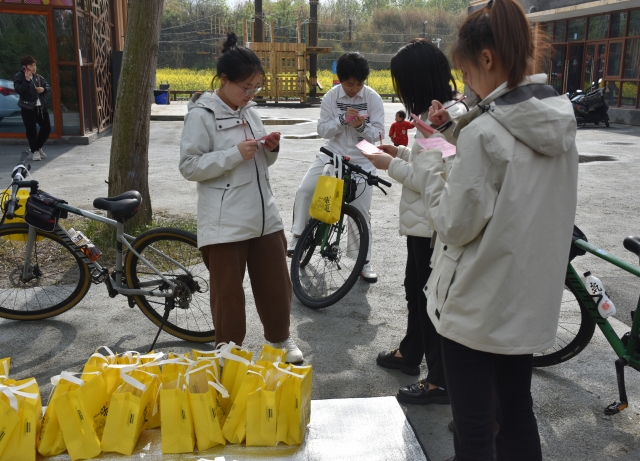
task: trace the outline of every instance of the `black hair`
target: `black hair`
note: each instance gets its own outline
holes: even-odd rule
[[[390,67],[394,90],[406,108],[408,112],[418,115],[427,112],[434,99],[442,103],[453,99],[454,93],[457,89],[448,59],[441,50],[429,41],[423,38],[415,38],[402,48],[391,58]]]
[[[354,78],[359,82],[364,82],[367,78],[370,71],[368,62],[362,54],[358,52],[347,52],[341,56],[337,61],[337,75],[340,82],[342,82]]]
[[[36,60],[30,55],[26,55],[21,58],[21,66],[27,66],[36,63]]]
[[[403,120],[406,119],[406,115],[405,111],[403,111],[401,110],[397,112],[396,115],[399,115]]]
[[[240,82],[248,78],[258,72],[263,74],[263,68],[260,58],[250,49],[246,47],[237,45],[237,37],[235,33],[229,32],[226,39],[222,45],[222,55],[218,60],[216,68],[216,73],[210,86],[214,87],[215,81],[220,78],[223,74],[232,82]]]

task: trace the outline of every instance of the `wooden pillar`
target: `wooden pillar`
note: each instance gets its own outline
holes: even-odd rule
[[[264,42],[263,17],[262,4],[262,0],[255,0],[255,37],[251,38],[255,42]]]
[[[310,0],[309,38],[309,42],[308,43],[309,47],[318,47],[318,0]],[[310,86],[311,84],[310,95],[308,101],[314,103],[319,102],[319,98],[317,96],[317,71],[318,69],[317,54],[309,54],[310,64]]]

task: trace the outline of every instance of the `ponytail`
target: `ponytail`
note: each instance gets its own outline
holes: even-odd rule
[[[246,47],[237,45],[238,38],[235,33],[229,32],[226,39],[222,45],[222,55],[217,62],[216,73],[211,83],[213,88],[216,81],[224,74],[231,82],[241,82],[256,73],[263,73],[263,68],[260,58],[250,49]]]
[[[509,77],[507,83],[509,88],[515,88],[526,76],[535,57],[535,48],[532,36],[530,24],[521,5],[514,0],[490,0],[486,6],[470,15],[459,30],[458,39],[452,50],[453,61],[457,67],[464,63],[475,65],[482,50],[489,49],[497,55]]]

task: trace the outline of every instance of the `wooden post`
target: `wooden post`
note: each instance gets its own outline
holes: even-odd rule
[[[241,45],[245,46],[248,41],[249,41],[248,34],[247,20],[245,19],[243,19],[242,24],[243,33],[244,43]]]
[[[274,24],[275,23],[271,22],[270,27],[270,42],[273,43],[274,43]]]
[[[253,42],[264,42],[264,34],[263,19],[262,0],[254,0],[255,10],[255,35],[253,38]]]
[[[301,21],[297,21],[297,43],[302,43],[302,28]]]
[[[308,40],[309,47],[318,47],[318,0],[310,0],[310,5],[309,34],[309,42]],[[310,82],[311,86],[310,93],[309,102],[316,103],[320,102],[317,96],[317,54],[310,54]]]

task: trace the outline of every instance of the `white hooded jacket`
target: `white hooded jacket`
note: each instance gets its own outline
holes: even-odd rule
[[[246,106],[234,111],[215,94],[204,93],[195,103],[190,101],[181,140],[179,170],[186,179],[197,182],[198,200],[198,218],[197,235],[199,248],[213,244],[242,241],[270,234],[284,229],[278,208],[270,186],[268,167],[277,161],[278,153],[266,151],[260,143],[254,159],[245,161],[236,145],[248,138],[258,139],[267,134],[258,113],[253,107],[255,103],[251,102]]]
[[[413,164],[419,179],[430,223],[437,233],[437,241],[432,262],[433,270],[425,289],[430,317],[440,335],[476,350],[507,355],[530,354],[547,349],[554,345],[577,202],[578,152],[575,145],[576,123],[570,101],[546,84],[546,75],[534,75],[512,90],[501,88],[490,95],[458,122],[457,153],[447,175],[439,150],[423,151],[414,158]]]

